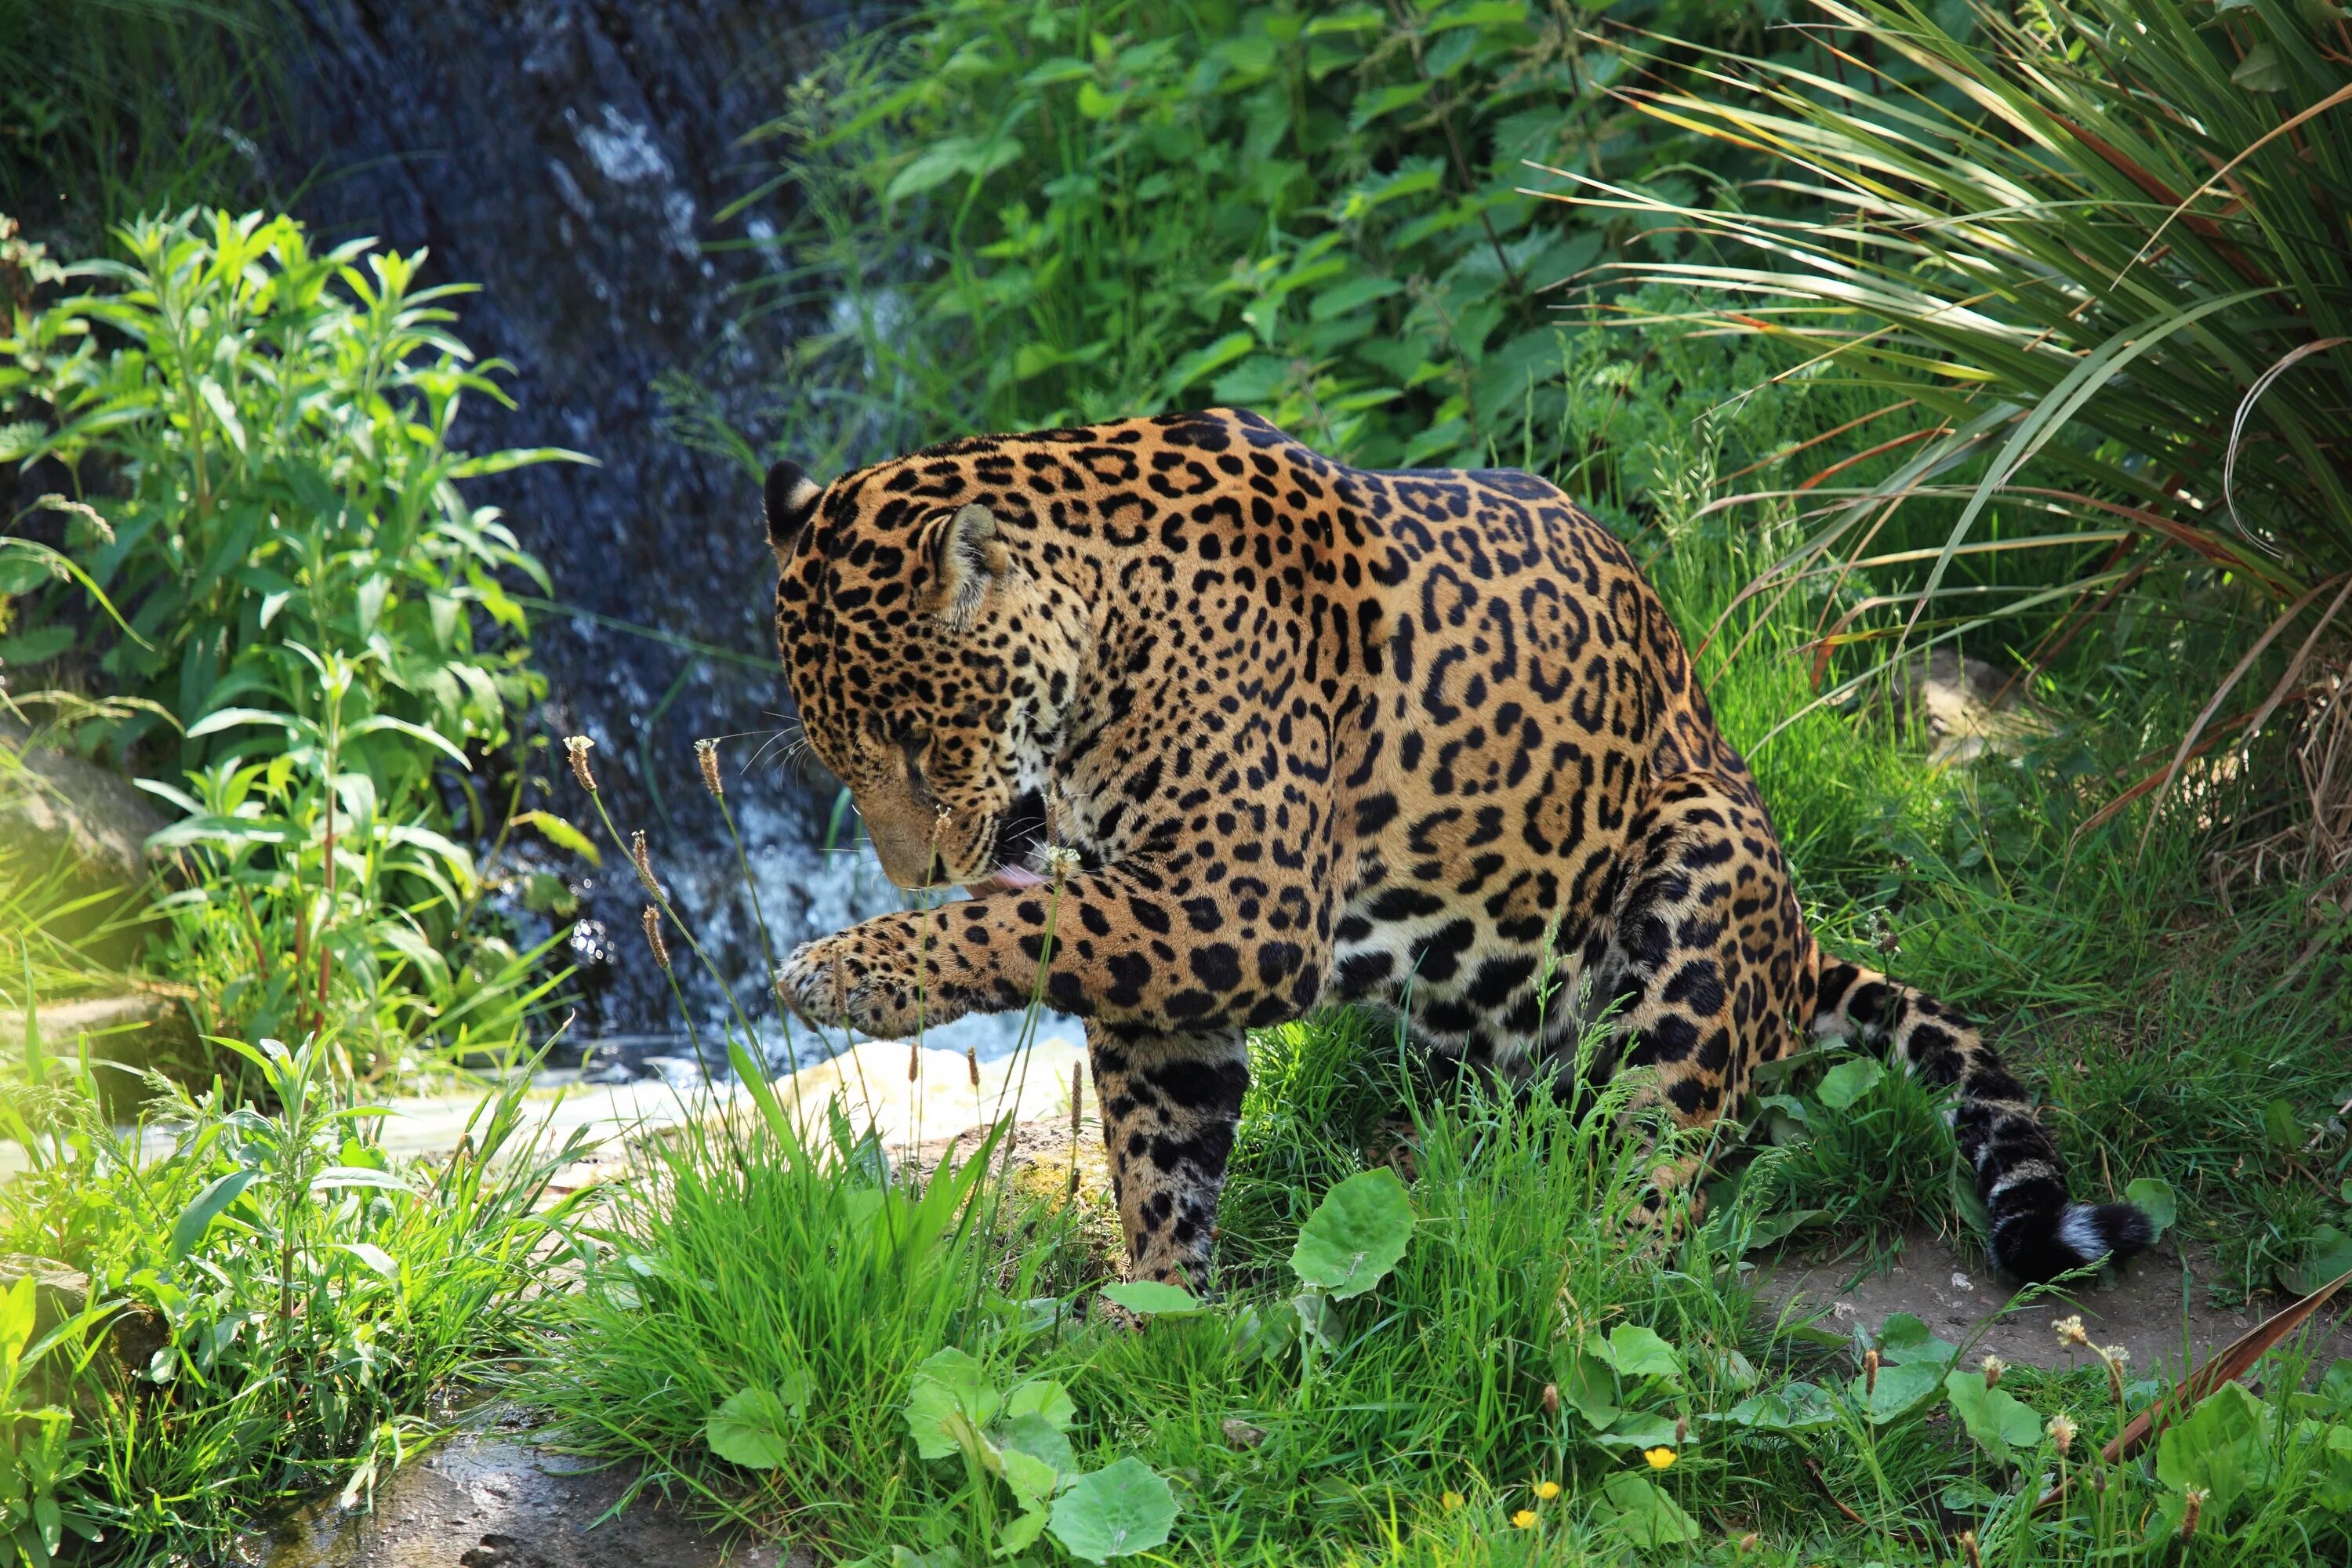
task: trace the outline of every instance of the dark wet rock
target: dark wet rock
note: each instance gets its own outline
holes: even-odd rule
[[[750,1568],[804,1568],[815,1561],[810,1552],[709,1531],[648,1491],[608,1521],[603,1517],[626,1496],[636,1478],[633,1467],[595,1468],[479,1424],[377,1484],[373,1496],[346,1508],[338,1495],[319,1499],[271,1531],[241,1542],[234,1561],[257,1568],[691,1568],[727,1563]]]
[[[705,659],[583,619],[541,615],[536,647],[554,686],[545,728],[595,736],[598,774],[623,829],[646,827],[689,912],[732,891],[735,857],[695,774],[693,739],[773,731],[785,702],[767,626],[772,574],[752,472],[671,440],[654,386],[665,373],[690,372],[737,422],[756,422],[760,381],[778,363],[790,319],[740,322],[741,288],[780,263],[773,247],[742,244],[786,226],[781,195],[720,222],[715,215],[766,176],[768,156],[737,142],[781,109],[784,89],[842,26],[840,0],[508,0],[496,4],[416,6],[392,0],[296,0],[287,142],[269,160],[297,214],[331,239],[370,235],[404,251],[430,247],[427,281],[474,280],[482,291],[456,301],[459,332],[480,354],[508,360],[514,409],[470,399],[457,429],[466,448],[555,446],[591,455],[599,466],[547,465],[478,479],[468,496],[497,507],[552,574],[557,602],[730,650],[747,662]],[[589,942],[587,1034],[675,1026],[667,988],[631,944]],[[758,856],[814,866],[824,812],[773,771],[739,784]],[[587,895],[580,918],[625,934],[638,929],[638,889],[582,869]],[[707,932],[726,970],[757,993],[762,968],[748,917]],[[593,831],[592,812],[557,764],[550,805]],[[702,989],[697,1005],[715,1014],[716,992]],[[730,760],[749,760],[756,733]]]

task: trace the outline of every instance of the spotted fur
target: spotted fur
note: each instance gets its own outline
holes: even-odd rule
[[[1252,415],[1216,411],[948,444],[818,486],[781,464],[767,486],[779,646],[811,745],[850,787],[887,872],[904,887],[962,883],[971,900],[881,917],[796,950],[778,979],[796,1012],[881,1037],[1044,997],[1085,1019],[1121,1215],[1137,1274],[1201,1282],[1247,1072],[1244,1032],[1340,1001],[1395,1007],[1431,1050],[1515,1079],[1553,1058],[1606,1006],[1612,1023],[1596,1073],[1652,1068],[1654,1102],[1690,1127],[1736,1108],[1755,1072],[1811,1034],[1873,1042],[1955,1099],[1954,1129],[1992,1216],[1996,1261],[2036,1279],[2147,1243],[2137,1210],[2070,1205],[2056,1147],[1976,1026],[1921,994],[1819,952],[1803,923],[1781,848],[1747,765],[1719,732],[1675,627],[1619,541],[1550,484],[1517,471],[1369,472],[1333,464]]]

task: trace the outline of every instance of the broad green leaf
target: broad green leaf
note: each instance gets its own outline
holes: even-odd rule
[[[2168,1426],[2158,1442],[2155,1468],[2158,1479],[2177,1491],[2200,1487],[2210,1492],[2210,1506],[2217,1522],[2234,1500],[2264,1482],[2268,1477],[2267,1441],[2272,1415],[2267,1406],[2239,1384],[2231,1381],[2206,1396],[2185,1419]]]
[[[205,1233],[218,1215],[236,1200],[259,1173],[257,1168],[246,1167],[221,1176],[206,1185],[181,1213],[173,1230],[166,1256],[174,1263],[185,1258]]]
[[[1823,1106],[1833,1110],[1845,1110],[1878,1084],[1885,1075],[1885,1067],[1875,1058],[1856,1057],[1841,1061],[1825,1075],[1817,1092],[1817,1098]]]
[[[1166,1479],[1131,1455],[1082,1478],[1054,1502],[1049,1527],[1057,1542],[1075,1557],[1097,1563],[1152,1550],[1167,1542],[1176,1516],[1176,1501]]]
[[[922,1363],[912,1381],[907,1405],[907,1419],[919,1454],[927,1459],[946,1458],[959,1451],[959,1444],[948,1424],[950,1417],[960,1417],[974,1428],[984,1426],[995,1414],[1000,1399],[981,1364],[965,1352],[950,1347],[935,1353]]]
[[[512,825],[532,826],[551,844],[589,861],[592,866],[601,867],[601,852],[588,837],[565,819],[543,810],[533,809],[517,813],[508,820]]]
[[[1386,86],[1359,100],[1349,116],[1349,130],[1360,132],[1377,120],[1415,104],[1427,96],[1436,84],[1433,80],[1422,79]]]
[[[1958,1357],[1959,1347],[1933,1335],[1923,1321],[1914,1314],[1906,1312],[1891,1315],[1879,1330],[1874,1342],[1884,1359],[1892,1362],[1931,1361],[1947,1367]]]
[[[1034,1417],[1027,1417],[1024,1423],[1045,1439],[1058,1445],[1063,1464],[1051,1458],[1042,1458],[1009,1442],[995,1446],[991,1468],[1000,1474],[1024,1512],[1039,1510],[1049,1501],[1060,1487],[1064,1474],[1076,1471],[1076,1464],[1066,1436],[1045,1431]]]
[[[291,731],[299,727],[300,721],[289,715],[268,710],[240,707],[220,709],[205,715],[188,727],[186,733],[189,739],[200,738],[228,729],[247,724],[273,725]]]
[[[1792,1381],[1776,1389],[1744,1399],[1717,1419],[1757,1430],[1784,1432],[1835,1425],[1838,1412],[1824,1391],[1809,1382]]]
[[[1602,1498],[1613,1527],[1623,1531],[1634,1546],[1656,1550],[1697,1540],[1700,1528],[1662,1488],[1645,1475],[1628,1470],[1611,1474],[1602,1484]]]
[[[2125,1190],[2125,1199],[2141,1210],[2149,1219],[2156,1238],[2159,1238],[2171,1228],[2177,1217],[2177,1205],[2174,1193],[2168,1183],[2159,1178],[2143,1177],[2131,1182]]]
[[[1616,1385],[1610,1364],[1600,1355],[1577,1350],[1568,1350],[1563,1353],[1556,1352],[1557,1384],[1563,1401],[1596,1429],[1607,1429],[1622,1412],[1616,1401]],[[1603,1343],[1594,1335],[1594,1343]]]
[[[0,1295],[0,1366],[13,1371],[31,1336],[37,1321],[37,1282],[31,1274],[26,1274],[4,1295]]]
[[[1335,1300],[1347,1300],[1372,1289],[1402,1258],[1412,1233],[1412,1216],[1405,1189],[1393,1170],[1384,1166],[1352,1175],[1331,1189],[1303,1226],[1292,1256],[1292,1267],[1303,1283],[1322,1289]]]
[[[705,1439],[713,1452],[730,1462],[751,1469],[773,1469],[786,1465],[792,1455],[790,1437],[796,1431],[810,1392],[805,1374],[797,1376],[782,1392],[750,1384],[730,1396],[706,1420]]]
[[[1162,384],[1166,393],[1172,397],[1251,353],[1256,344],[1256,337],[1249,331],[1233,331],[1180,358],[1165,375]]]
[[[971,163],[974,144],[969,137],[958,137],[938,140],[901,169],[885,190],[885,201],[892,203],[924,192],[968,172]]]
[[[1628,1413],[1620,1415],[1606,1431],[1598,1435],[1598,1441],[1609,1447],[1643,1449],[1675,1446],[1675,1421],[1663,1415]]]
[[[2266,42],[2254,45],[2231,73],[2230,79],[2233,84],[2252,91],[2273,93],[2284,90],[2291,85],[2290,74],[2273,45]]]
[[[2294,1267],[2279,1268],[2281,1283],[2296,1295],[2309,1294],[2352,1270],[2352,1236],[2333,1224],[2315,1226],[2301,1263]]]
[[[1140,1315],[1183,1315],[1202,1311],[1203,1304],[1182,1288],[1157,1281],[1129,1281],[1104,1287],[1100,1295],[1115,1304]]]
[[[399,1276],[398,1265],[389,1253],[376,1244],[362,1242],[336,1243],[337,1249],[350,1253],[374,1272],[387,1279],[397,1279]]]
[[[1654,1331],[1644,1326],[1622,1323],[1614,1326],[1605,1342],[1597,1334],[1587,1336],[1587,1350],[1607,1363],[1627,1379],[1654,1376],[1677,1381],[1683,1374],[1683,1362],[1673,1347]]]
[[[1882,1365],[1872,1385],[1864,1374],[1857,1374],[1848,1386],[1852,1399],[1873,1423],[1885,1424],[1908,1414],[1943,1385],[1943,1363],[1934,1360]]]
[[[1989,1387],[1981,1372],[1952,1372],[1944,1382],[1952,1406],[1970,1436],[1998,1462],[2011,1463],[2019,1451],[2033,1449],[2042,1436],[2042,1424],[2033,1410],[2000,1387]]]
[[[1055,1432],[1066,1432],[1076,1420],[1076,1407],[1065,1385],[1051,1379],[1033,1379],[1015,1386],[1003,1400],[1002,1419],[1006,1422],[1031,1415],[1042,1420]]]
[[[1016,1555],[1034,1544],[1045,1530],[1048,1518],[1048,1511],[1042,1506],[1019,1515],[999,1529],[993,1556],[1009,1557]]]

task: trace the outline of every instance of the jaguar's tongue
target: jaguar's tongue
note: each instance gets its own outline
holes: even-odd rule
[[[985,879],[965,884],[968,891],[973,898],[1043,886],[1045,879],[1039,874],[1017,864],[1007,864]]]

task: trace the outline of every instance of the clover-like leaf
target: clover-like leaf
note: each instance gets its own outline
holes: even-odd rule
[[[1335,1300],[1347,1300],[1370,1289],[1402,1260],[1411,1237],[1412,1215],[1405,1189],[1393,1170],[1384,1166],[1349,1177],[1328,1191],[1301,1230],[1292,1256],[1292,1268],[1304,1284],[1319,1289]]]
[[[1054,1502],[1049,1527],[1057,1542],[1076,1557],[1097,1563],[1149,1551],[1167,1542],[1177,1513],[1174,1497],[1166,1479],[1131,1455],[1082,1478]]]

